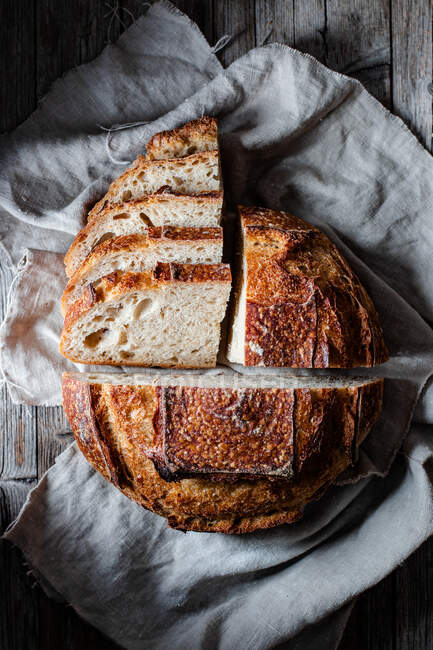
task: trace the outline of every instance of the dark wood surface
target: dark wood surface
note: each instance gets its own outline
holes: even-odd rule
[[[280,41],[312,54],[330,67],[355,77],[385,105],[403,118],[425,146],[431,150],[432,122],[432,98],[427,88],[432,79],[432,13],[430,0],[177,0],[173,3],[195,20],[212,45],[225,33],[232,34],[232,42],[217,55],[225,66],[254,46],[267,42]],[[96,0],[0,0],[0,132],[11,130],[29,116],[52,82],[71,68],[94,58],[109,40],[114,41],[123,30],[148,7],[140,0],[105,1]],[[433,543],[431,539],[391,575],[357,599],[339,650],[373,649],[397,650],[433,648]],[[47,650],[109,650],[115,646],[98,632],[84,623],[71,609],[50,601],[36,584],[17,550],[2,542],[0,552],[0,650],[42,649]],[[0,525],[3,530],[14,519],[28,492],[67,444],[55,437],[55,432],[67,426],[61,408],[28,408],[11,405],[3,387],[0,411]],[[5,268],[0,284],[0,298],[3,311],[12,274]],[[110,7],[117,7],[117,17],[112,20]]]

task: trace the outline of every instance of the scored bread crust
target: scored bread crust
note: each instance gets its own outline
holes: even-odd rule
[[[78,373],[64,373],[63,378],[63,405],[80,449],[92,466],[130,498],[146,508],[166,518],[172,528],[208,532],[245,533],[293,522],[301,518],[305,505],[321,496],[340,473],[353,463],[359,446],[379,416],[382,403],[383,380],[374,380],[358,387],[314,389],[295,389],[297,407],[294,411],[294,473],[290,480],[272,480],[264,479],[214,482],[205,478],[186,478],[180,481],[167,482],[160,476],[146,453],[153,444],[155,433],[154,423],[158,409],[158,392],[155,384],[115,385],[93,379],[83,380]],[[197,414],[193,412],[186,415],[194,422]],[[216,390],[208,387],[210,398]]]
[[[88,216],[89,222],[102,210],[106,203],[122,203],[131,199],[141,198],[146,194],[153,194],[164,188],[184,194],[199,194],[203,192],[221,192],[221,176],[219,166],[219,154],[217,150],[205,151],[180,158],[175,158],[159,160],[149,160],[141,154],[127,170],[111,183],[105,196],[93,207]],[[136,182],[138,187],[143,178],[148,183],[143,190],[139,190],[139,196],[132,194]],[[182,178],[185,168],[190,175],[190,178]],[[198,179],[199,171],[205,175],[202,179]],[[196,169],[196,177],[191,171]]]
[[[102,206],[100,212],[94,214],[86,225],[76,236],[64,259],[66,275],[70,278],[103,237],[105,239],[135,232],[139,234],[145,234],[150,226],[207,227],[220,227],[223,198],[223,192],[206,192],[196,195],[184,195],[163,190],[157,193],[123,203],[113,205],[107,202]],[[198,218],[194,213],[202,210],[207,211],[207,216]],[[181,221],[177,215],[181,212],[185,217],[186,221]],[[125,222],[129,224],[125,229]]]
[[[378,315],[370,298],[358,279],[333,243],[317,228],[292,215],[268,209],[239,206],[239,212],[243,237],[246,282],[244,339],[243,344],[244,364],[248,366],[261,366],[332,368],[369,367],[388,361],[388,356]],[[232,351],[234,336],[229,344],[228,358],[235,362]]]
[[[206,116],[199,119],[191,121],[177,128],[160,132],[154,135],[148,143],[146,147],[146,157],[150,160],[157,160],[171,158],[182,157],[203,151],[214,150],[218,149],[218,139],[217,120],[214,118]]]
[[[175,261],[179,263],[185,262],[196,263],[220,263],[222,258],[223,240],[223,232],[221,227],[208,228],[149,227],[145,234],[132,234],[109,239],[100,244],[87,257],[83,263],[69,281],[64,290],[61,301],[62,314],[65,315],[68,307],[74,299],[78,298],[85,285],[115,270],[121,270],[112,268],[98,274],[98,269],[112,258],[114,266],[119,257],[130,254],[141,259],[142,268],[137,268],[138,261],[134,260],[135,268],[131,257],[128,261],[128,268],[122,269],[138,271],[152,268],[158,262],[166,262]],[[202,259],[181,260],[181,254],[185,255],[186,246],[191,247],[187,255],[194,255],[194,245],[201,245],[202,251],[199,255]],[[168,250],[163,254],[151,257],[154,251],[165,246]],[[183,250],[176,255],[176,242],[184,246]],[[154,259],[155,264],[146,264],[146,255],[149,259]],[[164,259],[170,251],[170,244],[172,259]]]
[[[231,273],[229,264],[191,264],[159,263],[154,269],[137,273],[125,271],[115,271],[97,281],[86,286],[79,298],[70,305],[66,312],[59,347],[60,352],[67,358],[73,361],[81,362],[83,361],[70,355],[67,350],[69,338],[72,334],[72,329],[76,322],[92,311],[94,307],[119,299],[122,299],[133,293],[155,291],[169,285],[175,287],[186,283],[194,285],[203,284],[212,287],[220,285],[226,288],[227,294],[230,290],[231,284]],[[120,365],[100,358],[87,363],[96,363],[100,365]],[[141,365],[137,361],[124,359],[121,365]],[[185,365],[182,367],[198,367],[195,365]],[[163,368],[165,364],[158,364]],[[172,363],[166,367],[173,367]]]

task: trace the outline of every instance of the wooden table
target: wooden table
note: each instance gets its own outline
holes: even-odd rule
[[[330,67],[359,79],[381,102],[403,118],[426,147],[431,148],[432,124],[432,11],[428,0],[179,0],[173,3],[196,21],[212,45],[224,34],[232,35],[232,42],[217,55],[225,66],[254,46],[274,41],[283,42],[310,53]],[[11,130],[29,116],[54,80],[73,67],[93,59],[109,40],[114,41],[130,22],[146,11],[146,4],[139,0],[105,1],[101,0],[0,0],[0,132]],[[431,539],[391,575],[358,599],[339,649],[425,649],[433,647],[433,543]],[[71,609],[54,603],[45,596],[29,574],[18,551],[2,542],[0,561],[0,650],[42,649],[47,650],[107,650],[116,647],[97,631],[85,624]],[[27,494],[66,445],[53,434],[67,425],[61,408],[38,408],[12,405],[2,387],[0,479],[0,516],[2,529],[15,518]],[[12,276],[5,268],[0,288],[3,309]],[[110,4],[118,9],[113,19]]]

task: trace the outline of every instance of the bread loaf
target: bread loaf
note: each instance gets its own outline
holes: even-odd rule
[[[94,282],[104,276],[118,270],[139,272],[154,268],[158,262],[173,262],[195,264],[220,263],[222,259],[223,247],[223,236],[221,228],[158,228],[150,227],[145,234],[127,235],[108,240],[100,244],[86,259],[69,281],[62,296],[62,312],[64,316],[67,309],[73,302],[77,300],[87,284]]]
[[[167,191],[163,191],[136,200],[132,200],[121,204],[108,204],[78,233],[65,257],[65,272],[70,279],[87,257],[99,244],[108,239],[123,235],[136,234],[145,234],[150,227],[172,226],[177,227],[218,227],[221,222],[221,214],[223,198],[222,192],[212,192],[195,195],[187,195]]]
[[[239,207],[242,263],[236,282],[236,298],[227,356],[230,361],[250,366],[280,366],[306,368],[348,368],[360,366],[372,366],[385,362],[388,357],[378,316],[371,299],[336,247],[320,230],[290,214],[262,208]]]
[[[158,264],[154,270],[138,273],[117,271],[87,286],[80,298],[71,305],[66,313],[60,344],[60,352],[68,358],[79,363],[96,364],[199,368],[215,366],[220,336],[220,324],[224,317],[231,286],[230,266],[223,264]]]
[[[233,533],[244,533],[298,520],[306,504],[320,497],[337,476],[356,459],[357,449],[380,415],[382,396],[382,380],[358,379],[241,376],[236,374],[207,376],[187,375],[118,375],[87,373],[66,373],[63,377],[63,404],[80,449],[96,469],[130,498],[167,519],[171,527],[186,530]]]

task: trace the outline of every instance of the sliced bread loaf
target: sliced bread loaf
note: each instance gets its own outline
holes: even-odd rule
[[[362,366],[373,366],[387,361],[388,357],[378,316],[371,300],[360,282],[336,247],[320,230],[290,214],[261,208],[239,207],[242,254],[242,267],[237,277],[235,306],[227,354],[229,361],[251,366],[278,366],[312,368],[348,368]]]
[[[204,116],[203,118],[191,121],[175,129],[165,131],[155,134],[146,147],[147,159],[154,160],[182,157],[205,151],[218,150],[218,141],[217,122],[215,118]]]
[[[86,259],[69,281],[64,291],[61,302],[63,316],[73,301],[78,299],[86,285],[93,282],[115,271],[128,271],[139,272],[155,268],[158,262],[171,262],[195,264],[220,263],[222,259],[223,247],[223,235],[222,228],[200,228],[150,227],[145,234],[124,235],[101,243]]]
[[[356,460],[357,449],[381,414],[383,380],[353,378],[248,376],[230,375],[132,375],[93,373],[66,373],[63,377],[63,404],[79,447],[91,464],[107,479],[133,500],[167,519],[171,527],[186,530],[232,533],[245,533],[299,520],[306,504],[320,497],[337,476]]]
[[[207,151],[180,158],[150,161],[140,155],[133,165],[111,184],[106,195],[94,207],[89,214],[89,221],[108,204],[120,204],[133,199],[142,199],[145,195],[157,192],[162,188],[172,190],[182,194],[198,194],[204,192],[222,191],[218,151]]]
[[[80,298],[71,305],[66,314],[60,342],[60,352],[70,359],[79,363],[98,364],[199,368],[215,366],[220,334],[220,324],[224,317],[231,286],[230,266],[222,264],[215,265],[159,264],[154,270],[137,273],[117,271],[86,287]]]
[[[117,236],[133,234],[145,234],[151,226],[159,227],[167,226],[199,228],[204,227],[216,227],[220,225],[223,196],[222,192],[211,192],[198,195],[183,195],[167,191],[163,191],[156,194],[149,195],[137,200],[132,200],[122,204],[108,204],[78,233],[65,257],[65,268],[68,278],[73,275],[91,252],[102,242]]]

